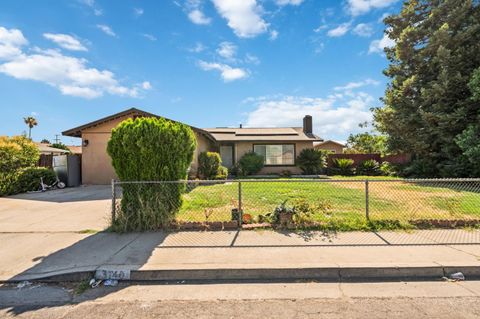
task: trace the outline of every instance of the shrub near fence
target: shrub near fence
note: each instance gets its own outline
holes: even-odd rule
[[[327,159],[327,163],[330,168],[334,159],[345,158],[354,160],[354,165],[355,167],[362,162],[366,160],[374,160],[381,164],[383,162],[388,162],[392,164],[406,164],[410,163],[412,158],[411,154],[404,154],[386,155],[382,157],[380,154],[329,154]]]
[[[142,193],[152,187],[162,187],[166,189],[171,185],[183,185],[186,190],[178,207],[174,220],[170,227],[184,229],[192,229],[192,224],[201,227],[215,229],[225,229],[243,223],[272,223],[272,214],[281,204],[301,210],[302,215],[293,209],[292,222],[288,227],[339,230],[363,230],[389,228],[477,226],[480,222],[480,179],[432,179],[428,180],[404,179],[382,179],[360,180],[356,179],[322,180],[277,179],[273,180],[190,181],[162,182],[114,182],[113,209],[121,208],[121,191],[125,186],[138,188],[138,193]],[[167,196],[161,199],[168,205],[172,205]]]

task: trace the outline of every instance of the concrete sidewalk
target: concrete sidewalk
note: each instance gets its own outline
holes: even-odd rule
[[[324,234],[320,232],[291,233],[270,231],[192,232],[167,233],[161,232],[124,234],[104,233],[89,234],[71,233],[16,233],[0,234],[0,261],[0,281],[32,280],[67,274],[85,274],[100,269],[131,270],[131,280],[203,280],[313,278],[329,280],[362,278],[379,279],[416,277],[427,278],[439,278],[448,273],[460,270],[470,277],[480,277],[480,231],[450,230],[426,230],[409,233],[403,232],[353,232],[333,234]]]

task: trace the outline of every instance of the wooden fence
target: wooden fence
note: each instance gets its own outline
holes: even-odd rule
[[[52,168],[53,166],[53,155],[47,154],[41,154],[37,165],[40,167]]]

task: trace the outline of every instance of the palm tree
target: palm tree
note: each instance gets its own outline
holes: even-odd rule
[[[38,123],[36,119],[34,117],[30,116],[29,117],[25,117],[24,120],[25,124],[29,127],[29,134],[28,136],[30,140],[31,138],[31,130],[33,127],[38,125]]]

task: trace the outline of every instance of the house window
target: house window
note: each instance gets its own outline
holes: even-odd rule
[[[283,144],[261,145],[254,145],[254,152],[264,157],[264,165],[294,165],[295,153],[295,149],[293,144],[289,144],[281,145]]]

